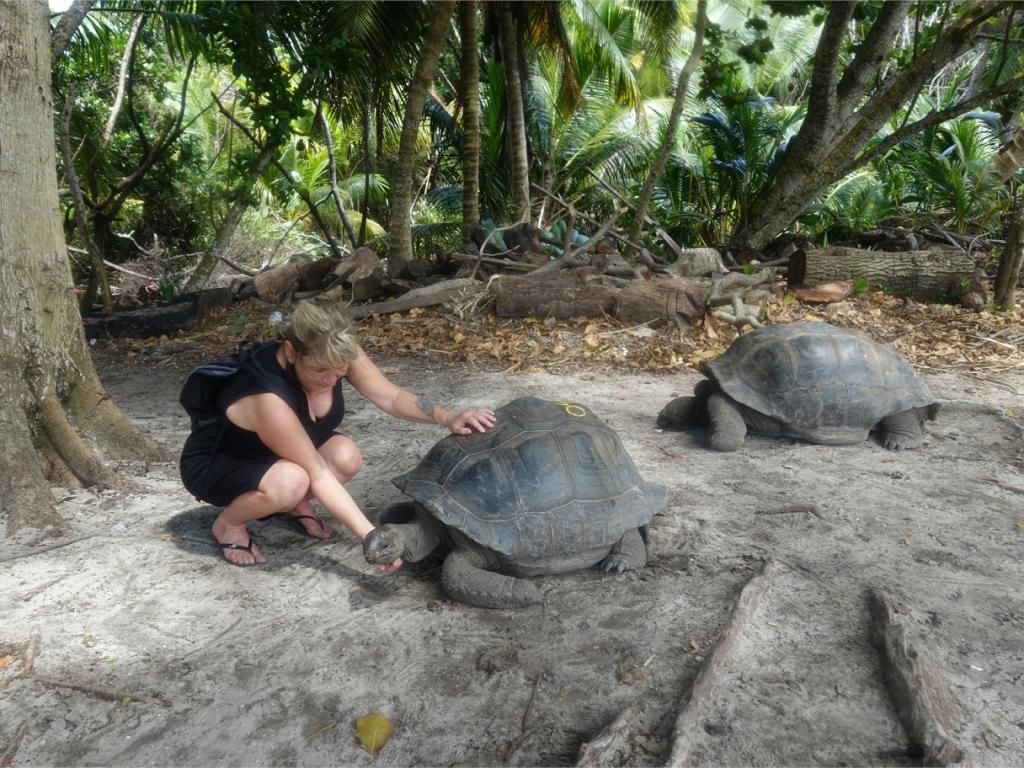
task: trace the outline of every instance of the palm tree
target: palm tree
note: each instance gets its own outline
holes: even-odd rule
[[[529,174],[522,83],[520,79],[520,67],[515,20],[508,0],[501,0],[498,4],[499,43],[505,80],[507,138],[509,146],[511,162],[511,187],[515,214],[518,221],[529,221],[530,214]]]
[[[454,0],[439,0],[431,5],[431,20],[421,48],[419,61],[409,85],[396,168],[394,185],[392,189],[392,215],[388,230],[389,273],[393,275],[399,274],[413,257],[411,230],[412,189],[417,135],[429,89],[435,73],[454,5]]]
[[[480,224],[479,202],[480,193],[479,180],[481,140],[480,133],[480,91],[479,36],[476,0],[467,0],[459,5],[459,25],[461,37],[460,74],[460,97],[463,117],[462,176],[462,242],[471,242],[473,230]]]
[[[700,61],[703,51],[705,26],[707,21],[707,0],[698,0],[697,13],[694,28],[694,43],[686,63],[680,70],[672,109],[661,146],[641,191],[635,207],[635,218],[630,233],[630,239],[636,243],[645,222],[647,209],[656,184],[664,169],[670,152],[674,144],[687,93],[690,78]]]

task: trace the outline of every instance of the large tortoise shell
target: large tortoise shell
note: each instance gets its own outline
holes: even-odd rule
[[[905,360],[890,348],[854,331],[818,321],[766,326],[741,336],[718,358],[705,364],[704,371],[726,394],[745,406],[779,420],[793,432],[812,438],[846,432],[863,435],[883,418],[912,408],[929,406],[935,402],[927,387]]]
[[[496,410],[496,425],[487,432],[448,436],[437,443],[413,470],[392,480],[396,486],[419,502],[441,521],[460,530],[475,542],[512,558],[555,559],[614,544],[628,530],[644,525],[666,502],[665,488],[643,481],[615,431],[583,405],[523,397]]]

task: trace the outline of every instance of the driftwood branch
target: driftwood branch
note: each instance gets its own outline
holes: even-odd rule
[[[677,257],[681,254],[682,249],[655,221],[645,214],[644,221],[653,227],[658,235],[669,247]],[[587,171],[599,184],[632,210],[636,211],[635,206],[620,193],[591,170]]]
[[[731,309],[719,309],[715,315],[741,329],[748,324],[755,328],[763,327],[758,319],[759,307],[745,304],[747,290],[771,282],[773,276],[770,271],[765,270],[756,275],[733,272],[712,280],[712,287],[708,302],[709,306],[731,305]]]
[[[744,586],[735,605],[727,628],[706,658],[695,679],[686,702],[676,718],[673,734],[673,745],[666,766],[673,768],[692,764],[692,751],[699,726],[700,715],[706,703],[715,693],[721,682],[723,668],[729,663],[732,654],[747,626],[752,620],[777,571],[775,561],[767,560],[761,574],[753,578]]]
[[[127,692],[88,683],[80,683],[67,680],[60,680],[36,675],[32,675],[27,678],[49,687],[58,687],[94,695],[111,701],[120,702],[128,701],[141,702],[152,701],[168,707],[168,702],[160,697],[149,696],[139,693]]]
[[[415,308],[443,304],[461,295],[469,295],[483,290],[483,285],[475,280],[466,278],[449,280],[413,290],[394,300],[376,303],[349,306],[346,312],[353,319],[361,319],[371,314],[383,314],[406,311]]]
[[[613,227],[626,209],[616,207],[613,213],[585,243],[575,250],[567,248],[562,256],[538,267],[532,271],[530,275],[538,275],[559,270],[570,263],[575,259],[593,250],[597,245]],[[572,232],[568,228],[566,232]]]
[[[927,649],[907,625],[904,617],[907,611],[894,596],[872,588],[868,594],[872,640],[881,655],[886,684],[910,744],[911,751],[921,757],[924,765],[944,766],[959,762],[965,757],[963,751],[955,742],[952,735],[958,725],[959,709],[947,683]]]
[[[629,706],[594,739],[581,745],[579,756],[576,763],[576,768],[616,768],[626,764],[632,752],[634,737],[638,729],[641,712],[636,706]]]
[[[564,207],[570,216],[571,222],[567,229],[569,233],[575,216],[579,216],[594,226],[601,227],[601,222],[586,214],[578,212],[573,205],[556,194],[535,184],[531,184],[533,189],[543,194]],[[620,242],[635,249],[643,255],[647,252],[638,244],[618,232],[609,232],[608,234]],[[655,266],[650,256],[646,255],[644,261],[653,269]],[[551,243],[563,248],[563,243],[555,242]]]
[[[505,270],[519,272],[532,272],[536,269],[536,265],[518,261],[490,256],[485,257],[478,254],[456,253],[452,258],[457,261],[496,267]]]
[[[528,737],[532,732],[531,723],[538,693],[543,677],[543,673],[539,673],[535,680],[530,700],[527,707],[521,722],[521,731],[519,735],[510,742],[505,752],[504,757],[506,764],[512,755]]]
[[[14,764],[16,754],[21,743],[28,730],[28,720],[23,720],[19,725],[14,736],[8,746],[0,757],[0,767],[4,768],[8,768]]]

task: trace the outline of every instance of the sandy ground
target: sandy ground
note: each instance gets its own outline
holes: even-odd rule
[[[1024,765],[1024,450],[1020,425],[1005,414],[1024,414],[1024,375],[987,380],[950,375],[925,377],[945,408],[920,451],[894,455],[873,442],[841,449],[754,437],[734,456],[710,452],[699,433],[658,433],[653,417],[673,395],[688,393],[697,377],[579,372],[572,375],[503,375],[409,359],[379,361],[393,379],[441,404],[495,406],[525,394],[584,402],[618,430],[644,477],[670,488],[669,507],[650,524],[650,564],[641,571],[615,577],[588,572],[538,579],[546,605],[520,612],[471,608],[443,596],[435,569],[376,575],[349,534],[319,543],[273,521],[254,524],[270,562],[243,570],[222,562],[207,530],[216,513],[179,488],[175,465],[124,466],[125,473],[141,473],[137,495],[55,490],[75,534],[63,541],[34,541],[29,534],[0,544],[0,665],[0,746],[2,751],[26,723],[14,765],[565,765],[627,706],[640,707],[639,727],[624,763],[663,765],[677,711],[709,651],[727,625],[739,592],[771,556],[780,570],[701,713],[693,758],[703,765],[912,765],[870,636],[865,590],[873,586],[902,596],[935,670],[945,677],[959,708],[953,737],[976,766]],[[436,428],[394,421],[353,394],[343,429],[361,445],[367,466],[350,487],[371,518],[402,497],[389,478],[411,467],[442,433]],[[106,361],[100,371],[115,400],[145,431],[177,448],[185,438],[186,420],[175,399],[186,370]],[[389,717],[395,733],[375,758],[354,739],[354,720],[373,711]],[[40,636],[33,677],[21,677],[21,648],[36,627]],[[817,513],[782,511],[793,504]]]

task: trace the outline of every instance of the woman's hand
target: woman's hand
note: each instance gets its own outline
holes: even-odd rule
[[[402,565],[404,561],[400,558],[390,563],[377,565],[374,569],[379,573],[390,573],[399,569]]]
[[[453,434],[465,435],[470,434],[474,431],[484,432],[495,425],[495,412],[485,409],[470,409],[452,417],[447,426]]]

